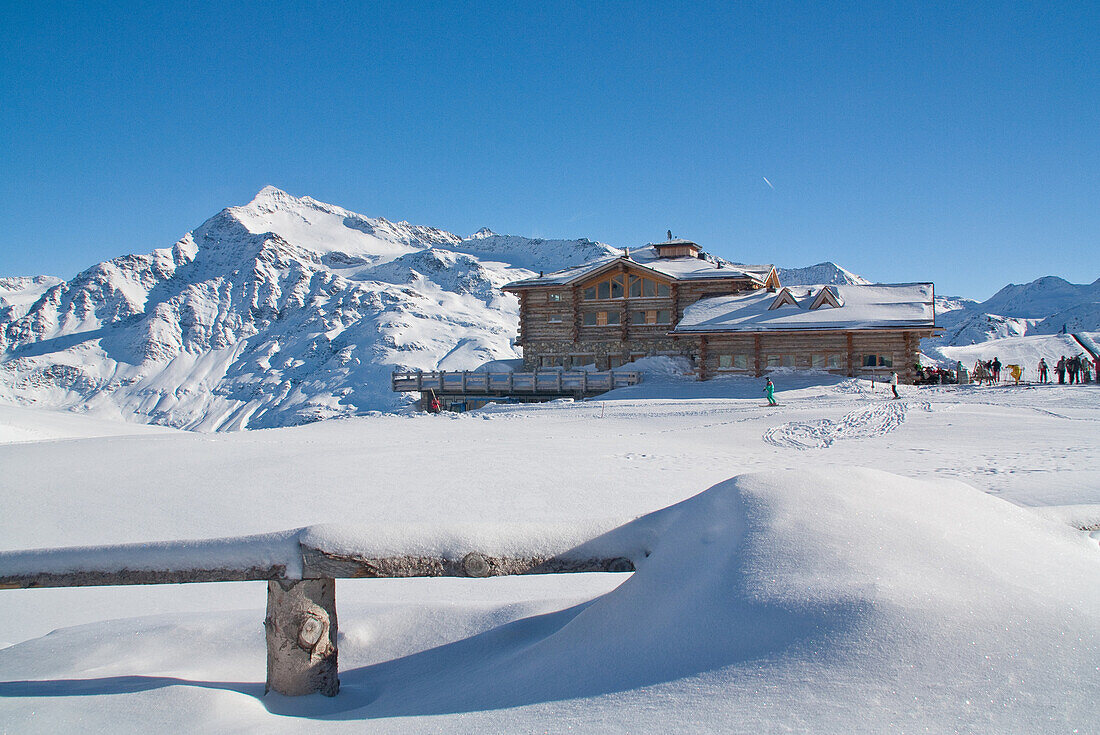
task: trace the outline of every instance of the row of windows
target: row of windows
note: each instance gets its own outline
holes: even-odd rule
[[[638,298],[670,297],[670,285],[653,279],[627,274],[615,274],[604,280],[585,288],[582,294],[584,300],[597,300],[620,299],[625,297]]]
[[[629,323],[635,325],[671,325],[671,310],[635,310],[629,312]],[[584,312],[582,322],[584,326],[612,326],[621,324],[621,312],[617,310],[609,310],[607,311],[592,311]],[[562,320],[561,316],[550,316],[548,320],[552,323],[560,323]]]
[[[789,354],[765,354],[761,356],[763,365],[767,368],[790,367],[825,369],[842,369],[846,367],[846,355],[834,353],[812,353],[799,355]],[[732,370],[742,370],[755,369],[755,359],[753,355],[743,353],[741,354],[718,354],[719,369]],[[864,367],[893,367],[892,354],[867,354],[860,357],[860,365]]]

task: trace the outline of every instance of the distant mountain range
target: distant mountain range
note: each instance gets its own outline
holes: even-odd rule
[[[499,289],[505,283],[624,251],[592,240],[549,240],[500,235],[484,229],[466,238],[439,229],[368,217],[267,186],[247,206],[224,209],[169,248],[99,263],[66,282],[49,276],[0,278],[0,401],[119,416],[131,420],[209,431],[280,426],[397,407],[402,399],[389,390],[389,374],[394,368],[473,369],[488,361],[519,357],[513,343],[518,321],[517,301]],[[1082,287],[1051,276],[1022,286],[1010,285],[982,304],[962,299],[939,298],[940,320],[951,344],[1067,328],[1096,331],[1100,317],[1100,281]],[[831,262],[780,271],[781,282],[792,285],[869,282]]]

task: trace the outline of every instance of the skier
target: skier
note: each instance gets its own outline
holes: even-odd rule
[[[1048,382],[1048,367],[1043,358],[1040,358],[1038,365],[1038,370],[1040,382],[1044,384]]]
[[[769,377],[766,382],[766,385],[764,389],[769,405],[772,406],[778,405],[774,397],[774,385]]]
[[[1065,382],[1067,362],[1065,357],[1063,354],[1057,363],[1055,367],[1058,378],[1058,384],[1064,384]]]
[[[1000,373],[1002,365],[997,356],[995,356],[991,364],[993,378],[993,382],[1000,383]]]
[[[898,380],[898,376],[896,372],[892,372],[891,377],[891,389],[893,393],[893,399],[898,399],[900,397],[897,391]]]

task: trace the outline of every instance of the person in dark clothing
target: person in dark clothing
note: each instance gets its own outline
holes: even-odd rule
[[[1048,367],[1046,363],[1045,364],[1045,359],[1041,358],[1038,364],[1038,372],[1040,383],[1044,384],[1048,382]]]
[[[993,378],[993,382],[1000,383],[1000,372],[1002,365],[998,357],[995,356],[991,364]]]
[[[1068,381],[1071,385],[1078,382],[1079,362],[1078,356],[1074,356],[1067,361],[1067,369]]]
[[[1065,384],[1066,370],[1066,357],[1063,355],[1056,364],[1056,371],[1058,378],[1058,384]]]

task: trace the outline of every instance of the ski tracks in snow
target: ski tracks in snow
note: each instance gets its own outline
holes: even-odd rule
[[[792,421],[768,429],[763,435],[763,441],[778,447],[804,450],[829,447],[836,441],[841,439],[864,438],[884,435],[894,430],[904,422],[911,405],[907,402],[886,401],[851,411],[838,420],[826,419],[806,422]],[[922,402],[914,406],[926,411],[932,411],[930,403]]]

